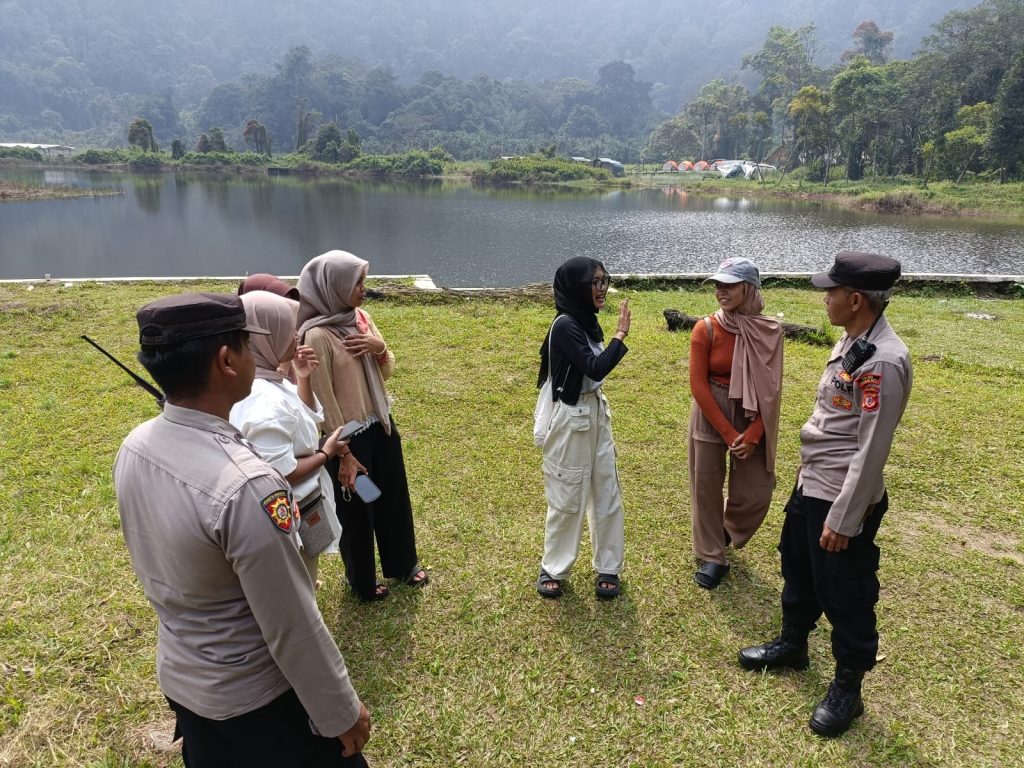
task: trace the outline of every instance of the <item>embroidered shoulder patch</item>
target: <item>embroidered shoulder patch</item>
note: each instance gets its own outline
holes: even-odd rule
[[[880,374],[866,373],[856,379],[857,386],[861,389],[862,395],[861,406],[863,411],[869,412],[873,412],[878,410],[880,406],[880,388],[882,377]]]
[[[264,510],[278,529],[287,534],[291,532],[295,523],[295,517],[286,490],[278,490],[265,497],[261,503]]]
[[[837,408],[848,411],[852,411],[853,404],[852,401],[847,398],[837,394],[832,397],[832,405]]]

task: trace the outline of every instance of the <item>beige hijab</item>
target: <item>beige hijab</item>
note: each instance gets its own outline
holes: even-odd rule
[[[254,355],[256,363],[256,378],[278,381],[285,379],[278,369],[295,339],[299,303],[295,301],[266,291],[255,290],[241,296],[248,323],[257,325],[271,331],[267,336],[252,334],[249,338],[249,345]]]
[[[748,418],[760,413],[765,428],[766,461],[768,471],[774,471],[777,448],[780,412],[783,360],[782,327],[775,319],[760,314],[764,306],[764,300],[759,289],[751,283],[746,283],[746,295],[742,304],[730,313],[720,309],[714,314],[722,328],[736,336],[729,391],[729,398],[740,401]]]
[[[300,274],[298,285],[300,300],[298,315],[300,340],[312,327],[323,327],[341,339],[358,332],[356,309],[349,304],[355,286],[368,269],[368,262],[348,252],[335,250],[317,256],[307,263]],[[374,356],[368,353],[360,358],[373,405],[374,412],[386,432],[390,435],[390,416],[389,401],[382,374]],[[336,390],[344,386],[344,382],[332,382]]]

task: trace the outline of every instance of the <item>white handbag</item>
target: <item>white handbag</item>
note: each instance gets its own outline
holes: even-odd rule
[[[548,376],[539,391],[534,413],[534,423],[533,434],[534,442],[537,447],[542,447],[548,434],[556,403],[552,396],[552,374],[553,370],[551,350],[551,336],[555,324],[562,315],[558,315],[552,323],[548,333],[549,356],[549,371]],[[563,389],[568,376],[569,369],[567,369],[562,385]]]

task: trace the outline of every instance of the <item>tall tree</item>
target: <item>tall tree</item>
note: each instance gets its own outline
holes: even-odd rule
[[[751,69],[761,74],[759,93],[765,107],[771,109],[781,108],[785,113],[785,107],[798,89],[804,85],[816,83],[821,74],[813,62],[817,47],[814,24],[790,30],[780,26],[772,26],[760,50],[743,58],[742,69]]]
[[[246,123],[243,129],[243,139],[247,146],[252,147],[253,151],[259,154],[271,155],[271,150],[270,143],[265,126],[255,119],[249,119]]]
[[[599,78],[597,85],[600,111],[614,134],[621,136],[632,136],[645,127],[652,110],[651,96],[651,83],[638,81],[633,66],[623,61],[615,61],[602,66],[598,72]]]
[[[847,160],[847,179],[856,180],[863,178],[864,154],[877,140],[893,107],[894,94],[884,68],[873,66],[865,57],[858,57],[833,79],[830,92],[831,107],[837,132],[845,148]]]
[[[946,133],[942,149],[942,159],[946,166],[946,174],[958,184],[968,170],[976,172],[981,170],[981,156],[988,141],[991,126],[992,106],[985,101],[975,105],[963,107],[957,113],[957,129]]]
[[[276,65],[278,76],[285,85],[287,95],[293,98],[305,95],[313,69],[310,50],[306,45],[292,47],[286,53],[282,61]]]
[[[818,84],[822,77],[821,71],[814,63],[817,47],[815,26],[811,24],[795,29],[789,29],[779,26],[772,26],[760,50],[743,58],[741,67],[757,71],[761,76],[756,98],[759,108],[768,114],[781,142],[785,143],[787,129],[790,124],[788,116],[788,105],[799,89],[805,85]]]
[[[834,142],[830,119],[828,94],[811,84],[800,89],[789,105],[788,112],[795,125],[797,141],[795,150],[819,175],[827,184],[830,157]]]
[[[888,59],[894,36],[891,31],[882,32],[874,20],[868,20],[860,23],[853,32],[854,47],[843,52],[841,59],[844,63],[858,56],[863,56],[872,63],[878,65],[885,63]]]
[[[301,150],[313,137],[314,132],[317,131],[322,121],[322,114],[318,111],[308,109],[309,99],[303,96],[296,99],[296,138],[295,147],[296,151]]]
[[[154,152],[158,151],[158,147],[154,139],[152,127],[148,120],[141,118],[137,118],[129,125],[127,137],[129,144],[139,148],[145,152]]]
[[[923,52],[932,69],[931,76],[933,82],[952,82],[959,91],[961,105],[984,101],[993,102],[1000,83],[1015,54],[1024,48],[1024,2],[1020,0],[985,0],[969,10],[949,12],[935,27],[935,32],[923,40]]]
[[[663,161],[667,160],[700,159],[701,143],[694,131],[688,119],[681,114],[656,126],[648,139],[645,153],[647,157]]]
[[[992,128],[989,140],[989,151],[999,164],[1001,180],[1005,180],[1006,176],[1015,174],[1024,160],[1024,50],[1016,55],[1011,66],[1004,75],[997,93],[992,116]]]
[[[314,143],[312,155],[314,159],[324,162],[337,162],[341,160],[340,154],[343,141],[340,129],[335,122],[328,122],[321,126]]]
[[[226,152],[230,151],[226,144],[225,137],[222,129],[217,126],[213,126],[206,132],[210,143],[211,151],[220,152]]]

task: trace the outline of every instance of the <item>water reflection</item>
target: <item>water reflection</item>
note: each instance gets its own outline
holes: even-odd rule
[[[135,193],[135,200],[141,209],[150,214],[158,214],[160,211],[161,191],[164,185],[164,181],[161,177],[141,176],[134,185]]]
[[[0,277],[36,277],[47,271],[57,276],[232,275],[258,271],[295,275],[311,256],[332,248],[345,248],[371,259],[376,273],[431,273],[440,283],[455,286],[512,285],[548,279],[559,262],[575,254],[601,258],[613,272],[705,272],[727,256],[742,254],[757,259],[766,271],[813,271],[821,268],[841,248],[876,250],[902,259],[906,272],[1020,273],[1023,226],[961,219],[919,219],[863,214],[812,202],[754,197],[707,197],[674,189],[536,190],[520,187],[490,188],[441,181],[372,183],[344,179],[186,174],[127,176],[71,171],[5,171],[1,176],[39,182],[102,186],[121,185],[124,197],[0,204]]]

